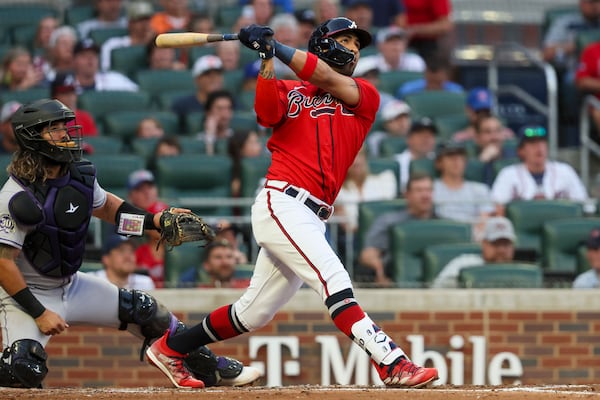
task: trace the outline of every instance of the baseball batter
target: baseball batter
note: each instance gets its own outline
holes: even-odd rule
[[[33,388],[40,387],[47,371],[45,347],[52,335],[60,334],[70,326],[85,324],[126,329],[149,342],[167,332],[185,328],[171,313],[151,296],[141,291],[121,289],[105,280],[78,271],[82,263],[87,229],[92,215],[111,223],[116,223],[120,234],[141,235],[144,229],[158,229],[162,213],[148,214],[101,188],[96,179],[94,166],[88,161],[81,159],[80,126],[66,126],[76,118],[73,111],[57,100],[42,99],[23,106],[12,116],[12,124],[19,147],[8,168],[10,176],[0,191],[0,317],[4,350],[0,362],[0,386]],[[186,361],[186,371],[191,370],[195,375],[189,378],[188,386],[201,387],[208,385],[244,385],[258,378],[258,371],[241,365],[237,360],[215,356],[206,347],[196,349]],[[174,209],[181,213],[190,210]]]
[[[175,335],[165,335],[147,350],[148,358],[174,382],[178,382],[180,370],[174,370],[171,365],[197,346],[234,337],[265,326],[283,305],[290,300],[304,282],[318,293],[325,304],[335,325],[369,354],[383,382],[390,386],[420,387],[438,378],[436,369],[419,367],[411,362],[404,353],[363,311],[354,296],[350,276],[325,238],[325,222],[333,212],[332,206],[345,177],[373,122],[379,105],[379,96],[374,86],[365,80],[351,77],[360,55],[360,49],[371,43],[371,35],[346,18],[334,18],[317,27],[310,39],[307,52],[288,47],[272,39],[273,31],[268,27],[252,25],[240,30],[239,38],[245,46],[257,51],[262,60],[256,91],[255,108],[260,125],[273,127],[273,134],[268,143],[272,158],[264,189],[259,193],[252,208],[252,226],[256,240],[261,247],[250,286],[238,301],[213,311],[200,324]],[[287,64],[302,81],[276,80],[273,64],[273,55]]]

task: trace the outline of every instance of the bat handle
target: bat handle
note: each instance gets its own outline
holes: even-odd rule
[[[228,34],[223,34],[222,36],[224,41],[233,40],[238,40],[238,34],[236,33],[232,33]]]

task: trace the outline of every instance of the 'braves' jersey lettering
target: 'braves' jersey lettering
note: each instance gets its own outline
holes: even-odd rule
[[[344,105],[328,93],[323,95],[309,96],[305,95],[301,92],[293,89],[288,95],[288,101],[289,99],[287,116],[291,118],[295,118],[299,116],[303,108],[310,110],[311,117],[316,118],[321,115],[325,114],[334,115],[336,111],[336,107],[340,109],[342,114],[347,115],[355,115],[343,106]]]

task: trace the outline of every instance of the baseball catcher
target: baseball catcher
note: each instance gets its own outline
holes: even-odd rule
[[[0,191],[0,317],[4,350],[0,357],[0,386],[31,388],[40,387],[47,373],[45,346],[53,335],[58,335],[71,326],[82,325],[112,327],[128,331],[150,343],[168,331],[174,333],[184,329],[184,325],[151,295],[138,290],[121,289],[107,281],[79,271],[84,255],[86,234],[92,215],[115,225],[119,234],[141,236],[144,230],[153,229],[163,232],[165,242],[172,246],[191,240],[209,240],[212,236],[201,219],[193,216],[189,210],[175,208],[162,213],[151,214],[137,208],[102,188],[96,178],[96,170],[91,162],[81,159],[80,127],[73,124],[75,113],[58,100],[42,99],[23,106],[12,117],[13,130],[19,146],[8,168],[10,176]],[[199,388],[212,385],[246,385],[259,378],[259,371],[226,357],[216,357],[207,347],[199,346],[174,367],[193,372],[187,381],[188,386]]]

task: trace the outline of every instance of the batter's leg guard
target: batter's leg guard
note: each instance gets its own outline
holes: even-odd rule
[[[47,355],[41,343],[30,339],[22,339],[13,343],[10,348],[7,347],[3,352],[0,361],[0,386],[4,387],[23,388],[41,388],[41,384],[48,372],[46,363]]]

